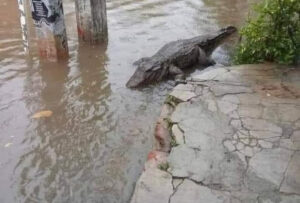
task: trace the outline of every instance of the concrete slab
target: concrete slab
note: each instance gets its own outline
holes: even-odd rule
[[[141,203],[149,201],[166,203],[197,202],[225,202],[240,203],[244,202],[289,203],[300,202],[300,132],[300,82],[292,75],[300,73],[300,69],[279,68],[278,65],[249,65],[234,67],[227,67],[212,69],[192,78],[188,84],[177,86],[171,95],[181,101],[173,108],[171,113],[163,113],[170,124],[170,130],[176,141],[166,159],[167,165],[162,173],[145,171],[141,177],[134,195],[134,203]],[[149,190],[143,189],[143,185],[148,185]]]

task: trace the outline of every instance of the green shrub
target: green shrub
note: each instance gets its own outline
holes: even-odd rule
[[[234,64],[247,64],[258,63],[266,61],[276,62],[282,64],[292,64],[299,60],[300,52],[300,0],[264,0],[263,2],[254,6],[254,10],[256,14],[256,17],[250,17],[246,25],[240,30],[241,38],[242,39],[235,52],[234,59]]]

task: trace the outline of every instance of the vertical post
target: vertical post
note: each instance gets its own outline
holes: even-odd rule
[[[89,42],[92,44],[95,44],[101,42],[105,42],[107,39],[107,23],[106,4],[106,0],[75,0],[77,25],[79,38],[84,41]]]
[[[64,19],[63,6],[62,0],[31,0],[31,6],[32,16],[36,30],[38,41],[39,52],[41,58],[51,61],[56,61],[60,59],[68,58],[68,48],[66,31]]]
[[[26,0],[18,0],[18,4],[20,13],[20,20],[22,33],[22,37],[24,50],[25,53],[28,53],[29,44],[28,37],[28,29],[26,21]]]

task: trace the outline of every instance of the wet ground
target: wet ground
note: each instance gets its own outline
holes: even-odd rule
[[[93,47],[78,43],[73,1],[64,0],[65,17],[67,28],[70,57],[68,61],[60,63],[49,63],[41,62],[37,54],[34,30],[28,20],[28,33],[29,45],[28,54],[24,50],[20,20],[20,16],[16,0],[0,0],[0,173],[0,202],[90,202],[119,203],[128,202],[137,179],[141,173],[146,155],[151,149],[154,124],[165,96],[173,85],[165,83],[140,90],[129,90],[124,85],[135,70],[131,63],[141,57],[151,55],[167,42],[178,39],[191,37],[212,31],[229,24],[239,26],[247,12],[248,4],[246,0],[185,0],[111,0],[107,0],[109,35],[108,44]],[[220,63],[228,63],[227,46],[223,46],[214,53],[214,58]],[[50,118],[32,119],[32,115],[42,110],[50,110],[54,113]]]

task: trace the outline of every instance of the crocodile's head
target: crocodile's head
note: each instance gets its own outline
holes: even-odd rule
[[[207,40],[204,43],[202,47],[209,56],[221,43],[222,43],[231,35],[237,31],[237,28],[233,26],[228,26],[226,27],[221,29],[215,34],[207,36]]]
[[[156,63],[154,63],[148,58],[144,58],[134,63],[135,66],[137,66],[137,68],[135,72],[127,83],[126,86],[129,88],[134,88],[139,87],[152,83],[159,81],[161,78],[165,76],[164,69],[165,68],[161,68],[161,65]]]

